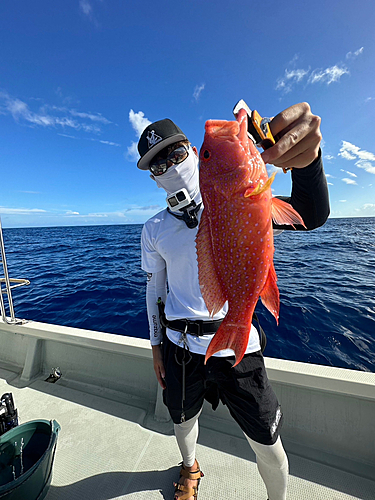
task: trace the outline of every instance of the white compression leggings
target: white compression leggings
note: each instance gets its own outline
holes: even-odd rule
[[[280,436],[274,445],[262,445],[245,436],[256,455],[258,470],[265,484],[267,491],[269,500],[286,500],[286,496],[288,475],[288,460],[280,438]],[[199,430],[198,419],[201,411],[196,416],[189,420],[180,424],[174,424],[174,428],[177,441],[183,460],[184,466],[191,467],[194,465],[196,454],[196,446]]]

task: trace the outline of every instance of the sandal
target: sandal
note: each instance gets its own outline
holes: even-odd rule
[[[175,489],[175,495],[179,491],[185,492],[182,496],[178,497],[178,500],[185,500],[193,496],[195,500],[197,500],[198,490],[199,484],[201,477],[205,477],[203,473],[200,468],[198,463],[198,470],[191,472],[187,471],[184,467],[183,462],[181,462],[180,476],[180,480],[182,476],[191,480],[197,480],[198,482],[197,487],[189,487],[178,483],[174,483]]]

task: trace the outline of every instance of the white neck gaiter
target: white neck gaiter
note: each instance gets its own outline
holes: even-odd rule
[[[187,190],[191,198],[198,205],[201,201],[201,196],[199,188],[199,172],[198,165],[199,161],[193,149],[189,145],[189,156],[182,162],[169,168],[165,173],[159,176],[153,176],[159,188],[163,188],[167,193],[169,195],[174,193],[184,188]]]

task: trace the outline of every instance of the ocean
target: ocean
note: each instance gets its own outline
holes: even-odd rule
[[[275,263],[281,302],[279,326],[259,301],[257,312],[268,339],[265,356],[374,372],[375,366],[375,218],[351,218],[347,219],[329,219],[323,227],[310,232],[285,231],[275,238]],[[146,277],[140,266],[140,238],[142,225],[116,225],[112,226],[95,226],[3,229],[10,278],[27,278],[32,284],[13,290],[13,298],[16,316],[20,318],[148,339],[148,328],[145,300]]]

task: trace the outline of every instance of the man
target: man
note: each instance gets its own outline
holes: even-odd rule
[[[256,455],[258,469],[266,486],[269,500],[286,500],[288,461],[279,436],[282,419],[281,408],[267,378],[265,370],[258,331],[252,326],[245,356],[235,368],[233,352],[228,349],[215,354],[204,364],[205,351],[227,311],[227,305],[212,318],[207,311],[199,286],[195,239],[203,206],[199,189],[198,150],[191,146],[186,136],[172,121],[165,119],[149,125],[139,139],[138,148],[141,157],[137,166],[143,170],[150,170],[152,179],[166,191],[170,200],[169,207],[147,221],[142,232],[142,267],[148,274],[146,298],[155,373],[163,390],[163,396],[174,424],[175,434],[183,459],[179,481],[175,486],[175,499],[196,500],[201,472],[195,455],[198,432],[198,420],[204,399],[208,400],[215,410],[220,399],[228,408],[235,421],[239,424]],[[283,199],[291,204],[303,218],[308,230],[323,225],[329,214],[328,190],[321,159],[320,146],[320,118],[312,114],[308,104],[302,103],[286,109],[270,122],[271,131],[278,140],[276,144],[262,154],[264,161],[283,168],[292,168],[292,195]],[[157,302],[159,298],[165,305],[166,334],[163,339]],[[291,229],[290,226],[274,226],[275,229]]]

